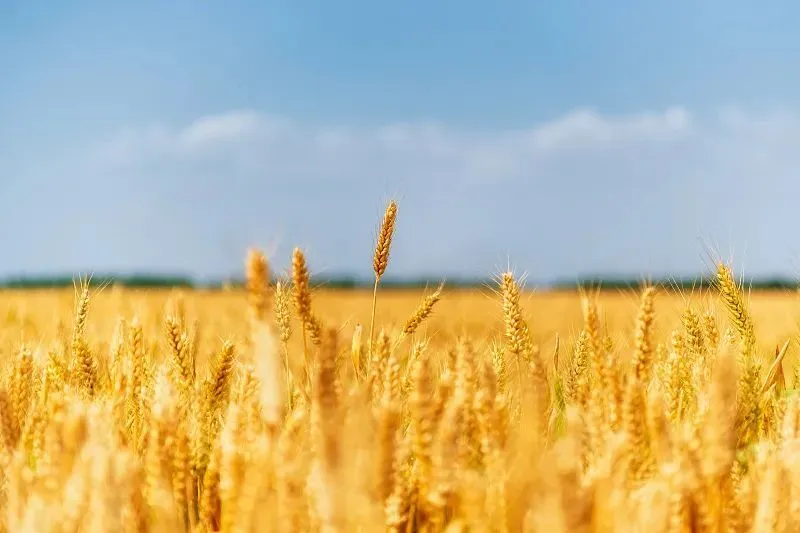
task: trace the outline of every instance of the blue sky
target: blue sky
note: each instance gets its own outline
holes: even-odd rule
[[[747,274],[800,274],[800,244],[795,231],[800,169],[800,36],[796,31],[800,5],[791,2],[689,1],[656,2],[502,1],[217,1],[130,2],[10,0],[0,3],[0,227],[4,228],[0,274],[103,271],[171,271],[206,277],[239,271],[247,245],[261,246],[283,268],[294,244],[306,248],[314,271],[368,274],[375,226],[389,197],[401,201],[390,274],[489,275],[510,264],[538,280],[605,272],[651,275],[702,272],[708,265],[708,250],[734,259]]]

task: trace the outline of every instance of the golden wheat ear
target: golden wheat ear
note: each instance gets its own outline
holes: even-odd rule
[[[395,227],[398,205],[393,199],[387,206],[378,233],[377,240],[373,256],[373,268],[375,276],[373,291],[372,308],[370,321],[369,340],[368,344],[370,353],[372,353],[376,310],[378,285],[388,266],[391,245]]]
[[[248,250],[245,265],[245,286],[248,298],[252,316],[257,321],[265,321],[267,317],[270,305],[269,286],[269,265],[266,256],[259,250],[252,248]]]
[[[299,248],[295,248],[292,257],[292,276],[295,311],[301,323],[301,337],[303,345],[303,356],[305,363],[305,374],[306,390],[310,392],[312,381],[310,362],[310,356],[308,351],[307,334],[315,345],[321,345],[322,326],[312,310],[312,300],[310,286],[310,274],[304,252]]]

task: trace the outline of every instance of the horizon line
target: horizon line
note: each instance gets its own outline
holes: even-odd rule
[[[186,274],[154,271],[150,272],[113,273],[69,274],[19,274],[0,276],[0,288],[41,288],[71,286],[81,280],[88,280],[91,285],[116,285],[126,287],[156,287],[215,288],[238,287],[244,284],[244,275],[199,277]],[[704,288],[714,284],[713,274],[648,275],[618,274],[593,274],[570,277],[557,277],[549,279],[524,278],[523,286],[541,289],[572,289],[589,286],[599,289],[634,288],[650,284],[670,288]],[[432,288],[440,284],[452,288],[475,288],[496,285],[496,276],[438,276],[421,274],[401,276],[385,276],[381,278],[381,286],[388,288]],[[315,288],[350,289],[372,288],[376,279],[372,276],[341,273],[337,274],[312,274],[311,281]],[[748,288],[761,289],[800,288],[800,278],[779,274],[737,277],[737,282]],[[280,278],[271,274],[269,282],[273,283]]]

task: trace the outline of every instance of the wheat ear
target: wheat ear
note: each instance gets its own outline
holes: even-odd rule
[[[387,207],[382,220],[373,257],[373,266],[375,277],[370,324],[369,343],[369,351],[372,352],[378,286],[381,278],[384,274],[388,265],[390,249],[395,226],[397,210],[397,203],[394,201],[390,201]]]

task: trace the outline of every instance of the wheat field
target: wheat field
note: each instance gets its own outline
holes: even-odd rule
[[[425,291],[382,290],[379,283],[388,267],[397,206],[391,203],[375,242],[375,291],[339,291],[315,287],[302,250],[295,248],[288,276],[271,275],[267,257],[252,249],[242,263],[247,282],[241,291],[149,291],[79,284],[75,290],[7,291],[0,293],[0,464],[0,525],[7,532],[432,532],[763,532],[800,530],[800,426],[796,345],[800,302],[794,293],[743,293],[725,263],[718,264],[714,289],[682,293],[654,285],[623,291],[537,292],[524,290],[512,272],[500,273],[495,284],[476,291],[433,287]]]

